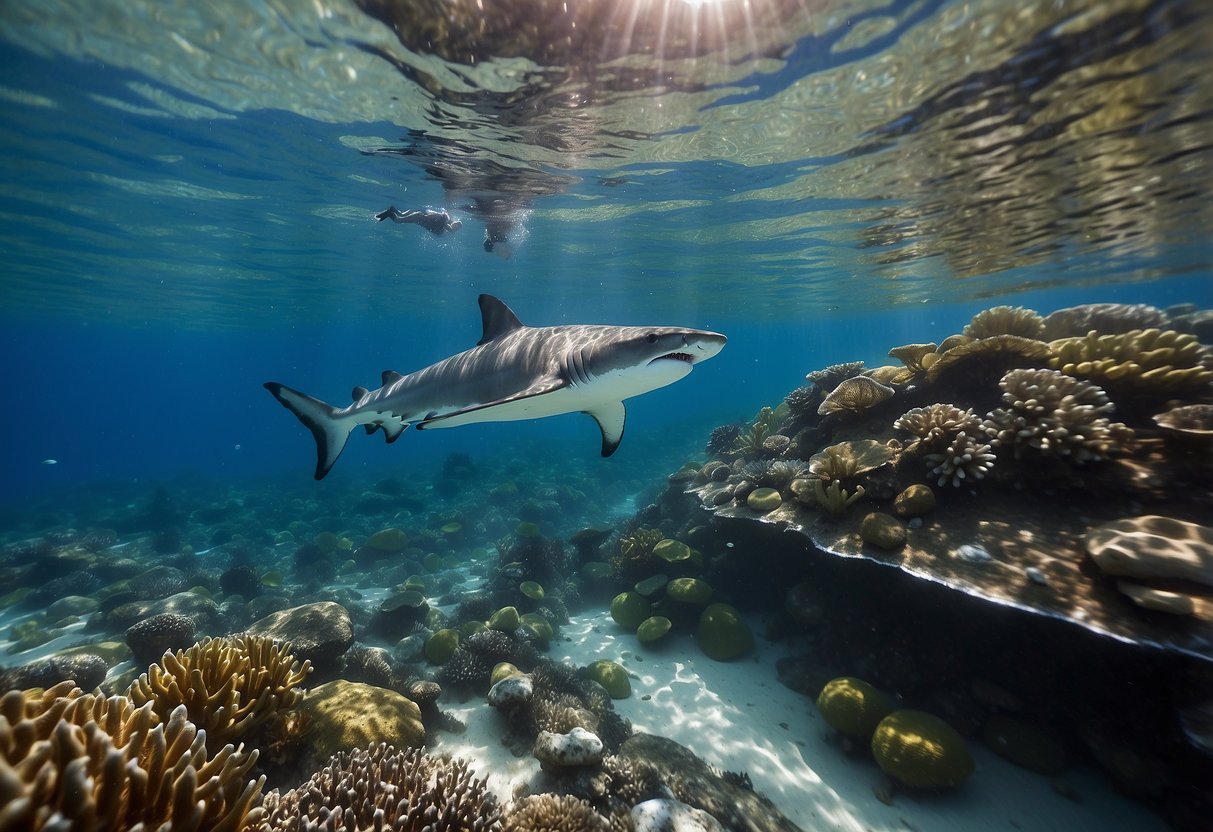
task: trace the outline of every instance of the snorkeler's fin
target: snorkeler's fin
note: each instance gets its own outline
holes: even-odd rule
[[[380,222],[393,217],[399,213],[397,209],[393,206],[389,206],[388,208],[374,215],[376,220]]]

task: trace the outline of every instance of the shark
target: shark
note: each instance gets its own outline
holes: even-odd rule
[[[312,433],[317,447],[316,480],[324,479],[340,455],[353,431],[361,425],[368,435],[382,430],[387,443],[394,443],[409,426],[427,430],[483,423],[535,419],[569,413],[586,413],[595,420],[602,434],[601,456],[610,457],[622,442],[626,419],[624,400],[671,384],[687,376],[694,366],[717,355],[726,344],[726,336],[708,330],[655,326],[567,325],[539,327],[526,326],[502,300],[484,293],[479,296],[483,335],[474,347],[406,375],[387,369],[379,389],[353,388],[351,405],[340,408],[274,381],[262,385]]]

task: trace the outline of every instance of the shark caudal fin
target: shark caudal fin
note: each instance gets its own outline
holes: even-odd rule
[[[320,480],[327,474],[343,450],[355,423],[351,418],[342,419],[337,417],[337,410],[324,402],[276,382],[268,382],[263,385],[280,403],[294,414],[313,434],[317,447],[317,462],[314,479]]]

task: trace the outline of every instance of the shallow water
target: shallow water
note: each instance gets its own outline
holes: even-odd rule
[[[705,462],[710,431],[776,405],[812,371],[855,359],[879,368],[896,345],[944,341],[985,308],[1006,304],[1047,312],[1092,302],[1213,309],[1213,6],[1200,2],[1048,2],[625,0],[616,3],[330,0],[218,3],[9,0],[0,12],[0,139],[5,175],[0,183],[0,334],[6,453],[0,476],[0,563],[15,587],[28,577],[29,539],[90,553],[89,569],[131,553],[143,565],[188,559],[208,581],[240,559],[285,576],[280,596],[312,600],[355,584],[366,616],[409,572],[351,574],[316,587],[295,571],[295,549],[322,531],[361,542],[383,526],[400,526],[450,560],[434,572],[490,583],[522,520],[536,520],[546,540],[563,541],[585,526],[625,533],[655,504],[673,512],[665,478],[688,461]],[[356,434],[327,479],[314,483],[312,438],[260,388],[273,379],[343,406],[351,386],[377,387],[383,369],[407,373],[470,347],[481,337],[478,294],[498,295],[530,326],[593,323],[698,327],[728,334],[727,348],[677,383],[629,400],[626,435],[616,455],[603,460],[597,426],[582,415],[406,433],[395,445]],[[830,782],[848,763],[838,747],[788,744],[728,703],[755,785],[805,828],[828,815],[833,828],[894,827],[896,811],[870,801],[870,784]],[[1145,443],[1135,462],[1164,447],[1194,487],[1172,502],[1193,521],[1208,485],[1206,444],[1175,451],[1148,418],[1172,405],[1210,401],[1209,384],[1172,395],[1115,401]],[[39,621],[49,638],[0,660],[16,666],[76,642],[123,635],[44,618],[46,605],[11,602],[0,614],[5,650],[21,621]],[[1130,721],[1211,701],[1203,620],[1187,636],[1182,702],[1116,700]],[[638,650],[633,637],[601,619],[612,592],[573,612],[569,661]],[[1127,496],[1102,468],[1069,472],[1093,495],[1108,487],[1122,517],[1167,506],[1171,469],[1150,469]],[[970,790],[956,807],[928,800],[916,828],[994,821],[1016,798]],[[1143,819],[1181,828],[1199,801],[1117,781]],[[463,227],[442,236],[373,218],[386,207],[446,209]],[[758,630],[783,601],[762,576],[729,589]],[[1016,821],[1023,828],[1100,828],[1101,815],[1063,812],[1055,784],[1050,807]],[[1079,738],[1075,778],[1099,795],[1113,789],[1091,736]],[[759,641],[753,675],[777,686],[774,659],[803,652],[804,641]],[[1160,769],[1207,767],[1210,759],[1190,737],[1159,749]],[[655,655],[664,668],[687,653],[711,669],[686,632],[679,648]],[[1063,497],[1048,508],[1059,526],[1087,506]],[[645,682],[659,705],[679,680],[658,675]],[[708,696],[733,678],[695,675]],[[756,735],[780,747],[764,770]],[[654,731],[658,722],[626,701],[637,724]],[[111,683],[134,670],[128,659],[110,667]],[[452,521],[465,527],[454,541],[437,531]],[[488,725],[479,699],[460,707]],[[509,483],[522,497],[490,496]],[[78,594],[104,598],[101,581]]]

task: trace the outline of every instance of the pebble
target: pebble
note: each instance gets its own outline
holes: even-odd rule
[[[954,555],[957,558],[972,563],[986,563],[994,560],[993,556],[982,546],[978,544],[963,544],[955,550]]]
[[[633,807],[630,814],[634,832],[726,832],[725,827],[709,814],[676,800],[670,799],[652,799],[639,803]]]
[[[1048,584],[1047,576],[1037,567],[1029,567],[1025,570],[1026,576],[1034,583],[1043,586]]]

